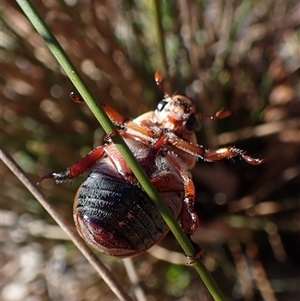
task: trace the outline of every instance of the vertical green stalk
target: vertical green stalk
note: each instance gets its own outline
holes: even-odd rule
[[[162,24],[161,1],[159,0],[152,0],[152,5],[154,20],[154,22],[156,30],[158,46],[158,50],[160,55],[160,57],[162,64],[164,70],[163,70],[165,75],[168,75],[168,66],[166,52],[164,34],[164,32]]]
[[[22,9],[35,28],[44,39],[49,48],[61,66],[83,98],[103,128],[107,133],[111,133],[115,129],[111,121],[103,109],[99,104],[95,97],[89,90],[83,81],[80,75],[54,36],[43,21],[29,1],[23,0],[16,0],[16,1]],[[191,243],[184,233],[175,219],[170,212],[165,203],[161,200],[160,196],[143,169],[141,167],[134,156],[130,151],[126,144],[117,132],[112,138],[118,149],[152,201],[154,202],[165,221],[182,247],[186,255],[191,256],[195,256],[195,251]],[[216,301],[224,301],[225,299],[220,290],[202,262],[197,261],[193,264],[206,286]]]

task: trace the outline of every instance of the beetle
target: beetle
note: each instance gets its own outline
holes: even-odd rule
[[[155,206],[142,188],[125,161],[108,135],[105,144],[97,147],[79,162],[60,173],[51,173],[40,179],[53,178],[57,184],[75,178],[91,167],[91,171],[78,190],[74,201],[73,216],[78,231],[88,244],[97,250],[108,255],[122,258],[134,256],[144,252],[157,243],[166,235],[169,229]],[[238,157],[253,165],[263,164],[264,159],[254,158],[246,154],[244,150],[229,146],[213,150],[209,150],[197,144],[195,132],[199,127],[201,118],[206,116],[197,111],[194,102],[187,97],[179,94],[170,95],[165,93],[163,100],[159,102],[155,110],[145,113],[133,120],[124,117],[107,105],[101,104],[134,155],[151,180],[175,218],[181,217],[181,227],[189,238],[198,228],[198,217],[194,210],[195,198],[195,188],[189,171],[193,168],[198,158],[211,162]],[[230,115],[229,111],[220,110],[210,119],[221,119]],[[155,81],[161,89],[163,79],[160,73],[155,72]],[[79,103],[85,101],[71,92],[71,98]]]

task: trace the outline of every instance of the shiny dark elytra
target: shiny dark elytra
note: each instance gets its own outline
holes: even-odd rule
[[[94,248],[99,249],[104,253],[111,253],[119,257],[137,255],[137,251],[142,252],[148,249],[156,242],[163,237],[168,228],[157,209],[146,193],[137,186],[101,173],[96,171],[91,173],[82,185],[78,192],[74,206],[74,219],[77,227],[89,235],[93,234],[89,242]]]

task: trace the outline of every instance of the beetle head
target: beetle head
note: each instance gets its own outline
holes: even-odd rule
[[[190,99],[182,95],[176,94],[172,96],[165,95],[165,97],[157,106],[155,113],[156,122],[163,128],[168,131],[171,131],[178,135],[181,135],[186,132],[193,132],[200,128],[200,119],[196,111],[194,102]]]

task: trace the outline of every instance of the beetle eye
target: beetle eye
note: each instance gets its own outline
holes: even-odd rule
[[[160,111],[162,111],[168,102],[165,100],[163,100],[159,102],[157,106],[157,110]]]
[[[200,123],[199,125],[198,118],[193,114],[191,115],[190,116],[186,122],[186,126],[188,130],[193,131],[195,131],[199,129],[200,127]]]

